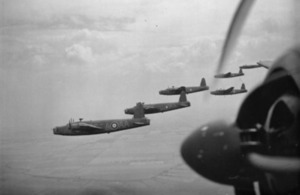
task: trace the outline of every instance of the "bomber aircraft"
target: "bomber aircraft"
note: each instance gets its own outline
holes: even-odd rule
[[[218,74],[213,77],[217,78],[230,78],[234,77],[243,76],[244,74],[241,68],[240,69],[238,73],[232,73],[230,72],[222,74]]]
[[[70,135],[68,136],[77,135],[85,135],[98,134],[114,132],[129,129],[143,126],[150,125],[150,120],[144,116],[144,111],[143,106],[141,103],[137,103],[134,110],[134,115],[132,119],[124,119],[106,120],[86,121],[82,121],[82,119],[80,119],[80,121],[75,122],[71,121],[67,124],[63,126],[56,127],[53,129],[53,133],[59,135]]]
[[[245,84],[243,83],[241,87],[241,89],[234,89],[234,87],[231,87],[227,89],[221,89],[209,92],[213,95],[232,95],[242,93],[246,93],[247,91],[246,87],[245,89]]]
[[[300,44],[288,51],[271,65],[265,80],[253,91],[246,97],[239,110],[236,120],[231,123],[216,120],[201,126],[184,141],[181,147],[181,153],[184,160],[194,171],[212,181],[223,184],[233,186],[236,195],[253,195],[257,194],[264,195],[296,195],[300,194],[300,143],[299,139],[300,119]],[[222,54],[217,68],[217,72],[221,70],[225,63],[234,45],[248,13],[253,3],[253,0],[242,0],[235,14],[230,27],[222,50]],[[299,1],[294,1],[294,7],[299,7]]]
[[[240,66],[240,69],[247,69],[258,68],[262,67],[268,69],[269,69],[269,66],[273,63],[270,61],[261,61],[257,62],[257,65],[244,65]]]
[[[185,91],[186,93],[186,94],[198,92],[206,90],[210,89],[209,88],[206,84],[205,78],[202,78],[201,83],[200,81],[200,86],[188,87],[183,86],[179,87],[174,87],[168,88],[164,90],[159,91],[159,94],[162,95],[178,95],[182,92],[180,91]]]
[[[144,112],[146,114],[150,114],[169,111],[183,108],[188,107],[190,106],[190,102],[188,101],[187,100],[185,91],[182,91],[178,102],[168,103],[147,104],[143,104]],[[128,114],[133,114],[135,109],[136,109],[136,105],[135,107],[125,109],[125,113]]]

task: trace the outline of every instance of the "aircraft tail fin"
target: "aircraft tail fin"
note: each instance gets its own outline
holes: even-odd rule
[[[144,118],[144,111],[143,104],[140,102],[138,102],[135,107],[134,111],[134,115],[133,118]]]
[[[200,87],[206,87],[207,86],[206,83],[205,78],[202,78],[200,85]]]
[[[244,82],[241,86],[241,89],[244,90],[246,89]]]
[[[239,74],[243,74],[242,68],[241,69],[240,67]]]
[[[186,92],[185,91],[181,91],[180,98],[179,97],[179,102],[187,102]]]

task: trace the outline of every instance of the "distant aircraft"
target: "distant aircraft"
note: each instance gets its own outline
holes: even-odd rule
[[[202,78],[200,85],[201,86],[190,87],[186,87],[184,86],[180,87],[176,87],[168,88],[164,90],[159,91],[159,94],[164,95],[177,95],[181,93],[181,91],[185,91],[186,93],[186,94],[198,92],[206,90],[210,89],[209,88],[206,84],[206,82],[204,78]]]
[[[267,69],[269,69],[269,68],[272,63],[272,61],[261,61],[257,62],[257,65],[244,65],[240,66],[240,69],[247,69],[258,68],[263,67]]]
[[[244,74],[241,68],[240,69],[238,73],[233,73],[229,72],[224,74],[218,74],[213,77],[217,78],[230,78],[234,77],[243,76]]]
[[[182,91],[178,102],[170,103],[166,103],[148,104],[143,104],[144,112],[146,114],[152,114],[161,112],[165,112],[169,111],[183,108],[188,107],[190,106],[190,102],[188,101],[187,100],[185,91]],[[128,114],[133,114],[136,107],[132,107],[132,108],[125,109],[125,113]]]
[[[241,89],[234,89],[234,87],[231,87],[227,89],[221,89],[214,91],[209,92],[213,95],[232,95],[242,93],[246,93],[247,91],[246,87],[245,89],[245,84],[243,83],[241,87]]]
[[[114,132],[129,129],[148,125],[150,124],[150,120],[146,118],[145,119],[143,106],[141,103],[137,103],[135,107],[134,113],[134,117],[131,119],[124,119],[108,120],[86,121],[82,121],[82,119],[79,120],[81,121],[75,122],[71,121],[67,124],[63,126],[56,127],[52,130],[54,134],[63,135],[85,135],[98,134]]]

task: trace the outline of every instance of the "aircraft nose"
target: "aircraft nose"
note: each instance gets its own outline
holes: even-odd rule
[[[134,112],[132,108],[129,108],[125,109],[125,114],[133,114]]]
[[[57,127],[56,127],[54,128],[53,129],[53,134],[57,134]]]

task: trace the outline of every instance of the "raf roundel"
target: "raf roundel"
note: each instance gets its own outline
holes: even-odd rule
[[[112,123],[111,126],[113,129],[119,128],[118,127],[117,123]]]

